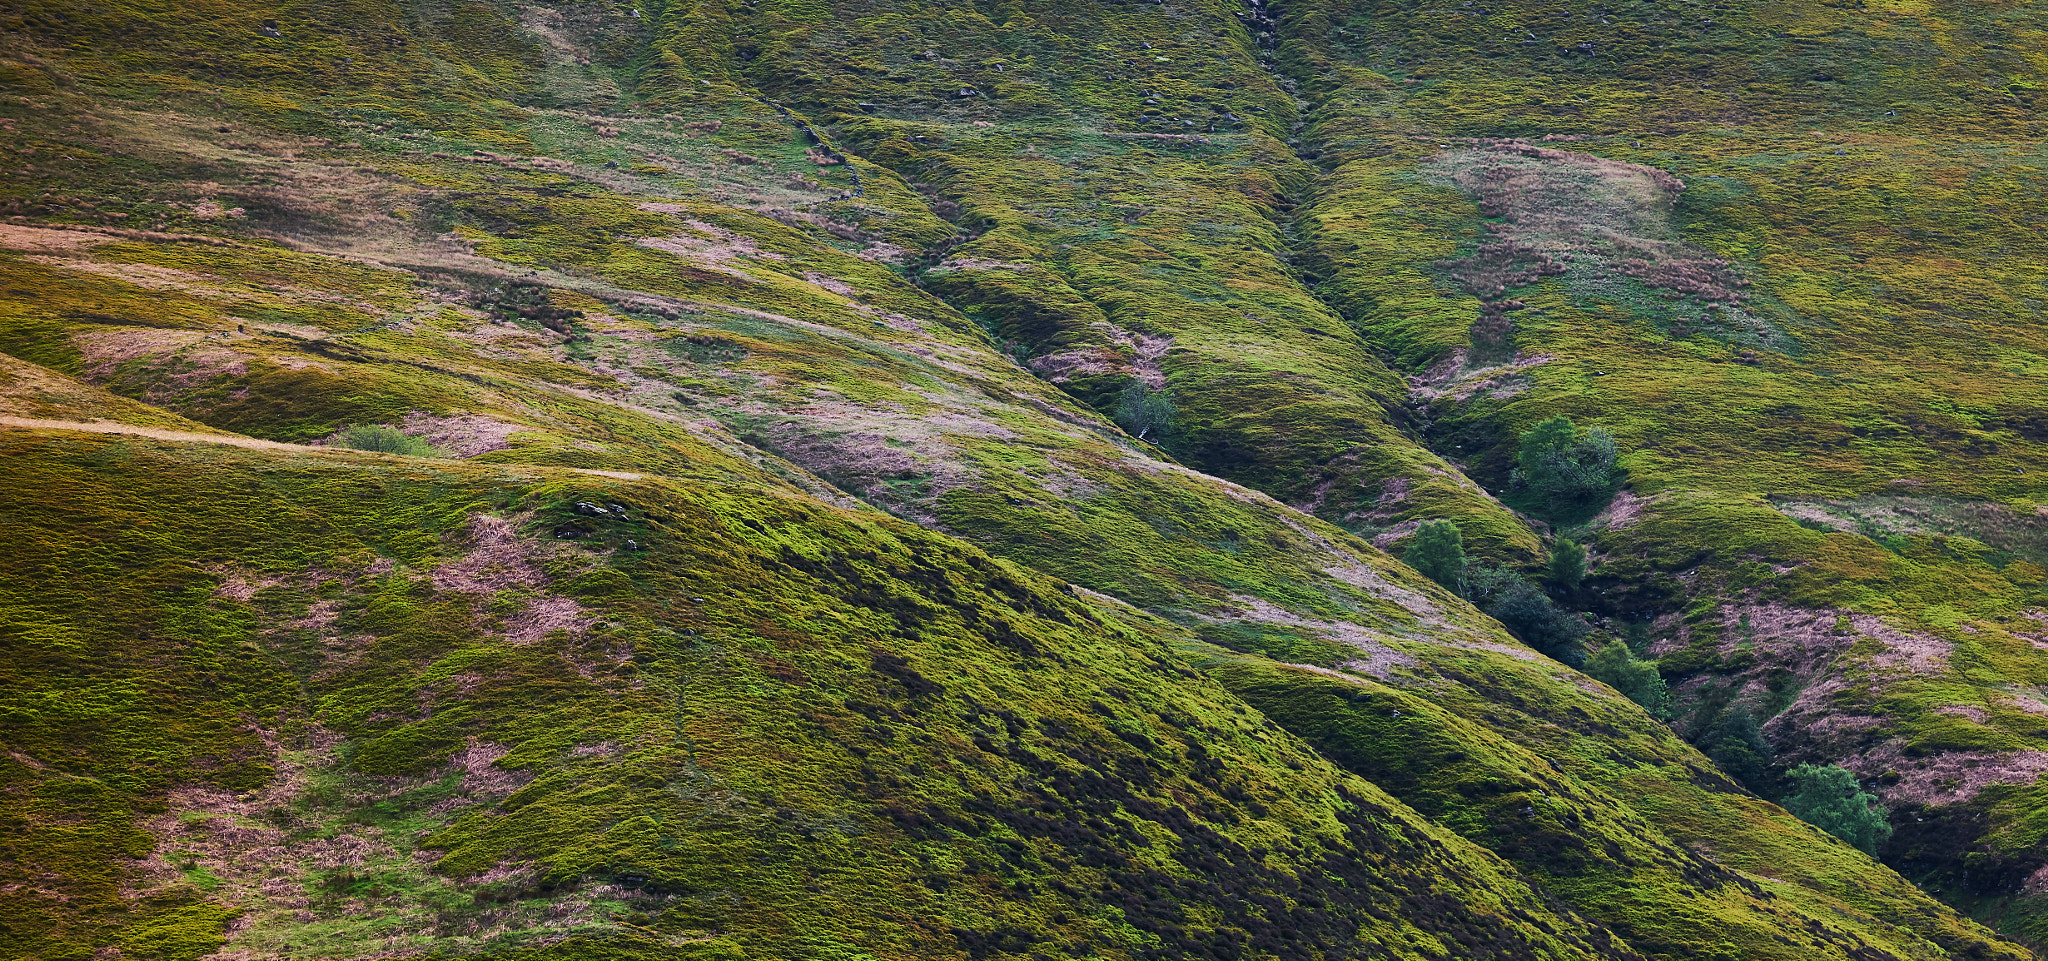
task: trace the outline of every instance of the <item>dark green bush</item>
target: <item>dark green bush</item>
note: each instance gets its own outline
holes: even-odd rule
[[[1121,395],[1114,419],[1127,432],[1136,438],[1158,444],[1170,433],[1177,410],[1176,406],[1169,392],[1152,390],[1142,382],[1134,380],[1125,389]]]
[[[1587,553],[1584,547],[1569,539],[1560,538],[1554,546],[1549,559],[1548,578],[1552,584],[1566,591],[1577,590],[1587,573]]]
[[[1836,765],[1801,764],[1785,773],[1792,790],[1780,803],[1787,811],[1873,856],[1893,831],[1887,820],[1888,810],[1877,803],[1877,798],[1860,790],[1855,775]]]
[[[1541,422],[1521,435],[1519,455],[1513,477],[1515,482],[1555,501],[1579,502],[1612,492],[1616,479],[1616,444],[1611,434],[1597,426],[1581,433],[1568,417],[1556,416]]]
[[[1609,685],[1643,707],[1653,716],[1662,718],[1668,714],[1669,690],[1653,663],[1637,660],[1625,640],[1617,638],[1611,640],[1585,662],[1585,673]]]
[[[1737,704],[1728,707],[1705,732],[1697,744],[1725,772],[1759,793],[1767,783],[1769,766],[1774,756],[1773,750],[1763,738],[1757,721],[1747,705]]]
[[[1590,630],[1583,617],[1560,609],[1539,589],[1511,569],[1488,566],[1476,566],[1468,569],[1465,581],[1467,597],[1482,610],[1499,621],[1520,640],[1549,657],[1576,666],[1585,661],[1582,640]]]
[[[1453,591],[1462,591],[1467,558],[1463,548],[1462,534],[1452,521],[1439,519],[1423,522],[1403,553],[1403,560],[1419,572]]]

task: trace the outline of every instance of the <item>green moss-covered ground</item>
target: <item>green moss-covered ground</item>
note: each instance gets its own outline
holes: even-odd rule
[[[0,414],[42,426],[7,429],[12,530],[6,708],[11,956],[490,954],[511,957],[2020,957],[1949,906],[2040,944],[2036,900],[2042,557],[2039,533],[2037,18],[2026,9],[1663,4],[1581,10],[1532,4],[804,4],[98,8],[44,1],[1,12],[0,185]],[[1453,519],[1476,559],[1534,570],[1558,531],[1593,547],[1593,577],[1558,600],[1642,641],[1678,694],[1669,728],[1381,553],[1431,518]],[[1757,712],[1781,762],[1840,761],[1895,807],[1890,870],[1788,818],[1690,747],[1736,702]],[[1614,433],[1625,474],[1613,503],[1547,504],[1511,479],[1517,432],[1557,413]],[[326,449],[366,424],[405,431],[440,455],[414,460]],[[1132,385],[1172,398],[1172,424],[1138,441],[1115,423]]]

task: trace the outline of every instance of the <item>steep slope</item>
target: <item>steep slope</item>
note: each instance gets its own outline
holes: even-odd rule
[[[249,951],[379,951],[361,928],[324,926],[360,900],[409,945],[499,951],[590,922],[611,940],[590,952],[745,950],[780,957],[1188,951],[1287,955],[1365,940],[1423,956],[1595,952],[1673,957],[2013,956],[1885,871],[1743,793],[1696,753],[1614,693],[1528,651],[1475,611],[1354,538],[1257,493],[1177,466],[1074,400],[1110,407],[1128,379],[1168,386],[1184,413],[1168,448],[1388,541],[1415,517],[1453,513],[1500,557],[1532,558],[1537,541],[1515,516],[1393,427],[1400,385],[1283,267],[1285,225],[1268,220],[1310,172],[1264,127],[1162,141],[1139,105],[1087,100],[1087,76],[977,122],[928,56],[917,121],[844,107],[881,68],[838,59],[829,31],[876,11],[801,11],[811,28],[591,5],[363,14],[380,32],[224,8],[115,45],[123,27],[77,11],[31,12],[32,38],[66,25],[76,50],[9,61],[28,98],[7,126],[24,153],[0,265],[12,274],[0,340],[8,352],[212,426],[274,441],[339,440],[347,426],[386,422],[480,466],[287,451],[251,456],[250,476],[315,478],[350,459],[504,490],[483,514],[406,515],[375,537],[330,524],[264,535],[328,552],[381,543],[359,568],[281,558],[258,574],[183,570],[297,645],[244,656],[238,668],[301,675],[299,741],[209,747],[102,807],[36,799],[23,821],[60,840],[65,817],[121,818],[124,804],[216,804],[253,833],[178,828],[200,813],[105,837],[189,855],[188,888],[163,873],[162,923],[112,910],[141,891],[102,874],[95,895],[40,901],[9,929],[62,928],[33,950],[125,943],[130,954],[200,949],[232,910]],[[577,644],[632,620],[610,603],[668,608],[715,590],[663,580],[550,593],[540,583],[597,570],[530,536],[604,532],[558,511],[600,489],[530,486],[601,481],[563,468],[647,475],[662,495],[795,505],[774,537],[867,544],[863,500],[1095,593],[1134,631],[1084,657],[1020,612],[948,622],[938,646],[862,648],[838,635],[824,665],[776,652],[759,679],[705,690],[706,723],[760,789],[744,804],[690,779],[690,762],[572,739],[574,729],[678,722],[556,686],[555,655],[602,674]],[[1173,646],[1394,797],[1324,765],[1282,735],[1242,783],[1307,800],[1256,842],[1201,806],[1236,785],[1203,760],[1222,747],[1163,734],[1243,703],[1180,672]],[[922,645],[924,575],[853,576],[875,560],[804,549],[785,580],[743,577],[753,604],[794,604]],[[774,836],[748,826],[781,793],[824,800],[781,819],[807,838],[884,822],[934,847],[914,865],[845,841],[808,863],[849,885],[818,906],[793,878],[738,879]],[[1437,752],[1389,766],[1414,732],[1329,733],[1315,721],[1332,690],[1428,697]],[[1185,10],[1080,8],[1031,35],[1065,49],[1167,43]],[[1470,919],[1378,896],[1318,894],[1336,926],[1300,914],[1304,871],[1328,858],[1336,873],[1488,904]],[[1444,870],[1405,875],[1341,822],[1341,810],[1384,809],[1397,832],[1445,846]],[[277,882],[216,872],[292,838],[351,843]],[[360,607],[341,646],[382,645],[392,658],[319,679],[311,645]],[[1069,661],[955,697],[1004,643]],[[1056,137],[1074,185],[1029,211],[1015,205]],[[1494,822],[1540,792],[1567,797],[1531,845]],[[1123,181],[1182,202],[1124,221],[1093,209]],[[816,726],[872,731],[886,765],[857,773]],[[809,685],[876,692],[821,721],[784,702]],[[1058,283],[1114,321],[1031,320]],[[582,766],[503,795],[544,762],[508,751],[537,738]],[[1146,690],[1129,726],[1077,726],[1075,705],[1113,702]],[[1048,740],[1028,758],[988,719],[1003,701]],[[163,486],[125,501],[137,513],[221,495]],[[149,555],[174,568],[227,542],[191,534]],[[985,18],[946,27],[948,56],[1003,33]],[[146,469],[196,483],[215,462],[190,450]],[[1101,795],[1117,806],[1080,814],[1015,779],[1028,768],[1059,798]],[[1138,54],[1109,70],[1163,84],[1185,70]],[[367,598],[427,592],[428,628]],[[420,829],[449,860],[423,874],[402,857]],[[809,622],[755,631],[779,650],[809,650]],[[829,130],[753,97],[752,85],[803,110],[839,109]],[[225,783],[256,800],[177,792],[235,763]],[[952,894],[893,887],[891,878],[978,878]],[[598,910],[671,943],[624,947]],[[1225,655],[1205,642],[1323,667],[1323,675]],[[967,565],[952,582],[1000,595],[1002,574]],[[1245,918],[1219,906],[1247,891],[1284,899]],[[255,40],[223,46],[199,24],[244,22]],[[1331,462],[1323,498],[1288,471]],[[54,542],[106,537],[44,517]],[[915,59],[878,33],[850,49]],[[1246,62],[1221,82],[1274,91]],[[1238,29],[1221,7],[1201,14],[1212,38]],[[73,383],[81,412],[122,406]],[[1087,209],[1087,239],[1047,224]],[[469,664],[506,665],[502,692]],[[1050,750],[1098,773],[1045,768]],[[982,233],[962,247],[942,213]],[[93,778],[92,744],[65,773]],[[893,261],[968,313],[908,284]],[[1125,311],[1121,290],[1167,300]],[[1325,826],[1283,846],[1294,820]],[[1062,820],[1097,834],[1035,834]],[[662,691],[697,675],[677,662]]]
[[[201,956],[220,946],[229,919],[231,952],[321,956],[533,946],[539,956],[793,957],[1070,956],[1321,956],[1366,950],[1402,957],[1638,957],[1484,853],[1325,762],[1127,628],[1040,582],[942,537],[759,489],[694,489],[424,461],[358,463],[57,433],[6,436],[7,521],[25,547],[8,560],[7,952],[14,957]],[[592,521],[573,510],[579,497],[621,506]],[[571,523],[593,528],[574,545],[554,540]]]

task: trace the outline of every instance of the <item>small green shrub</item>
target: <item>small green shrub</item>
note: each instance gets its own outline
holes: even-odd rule
[[[1437,519],[1423,522],[1404,552],[1403,560],[1419,572],[1451,590],[1462,592],[1467,559],[1463,546],[1462,534],[1450,520]]]
[[[1560,415],[1543,421],[1522,434],[1514,481],[1556,502],[1582,502],[1612,491],[1616,478],[1616,444],[1611,434],[1597,426],[1581,433],[1569,418]]]
[[[1869,854],[1875,855],[1879,846],[1891,836],[1892,829],[1887,820],[1888,812],[1873,795],[1861,791],[1854,774],[1836,765],[1801,764],[1785,773],[1792,790],[1780,804],[1791,813]]]
[[[1668,714],[1669,690],[1653,663],[1637,660],[1625,640],[1617,638],[1612,640],[1587,660],[1584,670],[1587,674],[1607,684],[1641,706],[1653,716],[1661,718]]]
[[[1135,438],[1157,444],[1171,432],[1177,408],[1169,392],[1152,390],[1143,383],[1134,380],[1122,392],[1114,418],[1116,422]]]
[[[408,435],[390,426],[378,424],[353,425],[343,431],[337,442],[341,446],[357,450],[415,456],[439,456],[443,453],[422,439]]]
[[[1566,591],[1577,590],[1587,573],[1587,553],[1584,547],[1569,539],[1560,538],[1553,548],[1549,560],[1548,577],[1552,584]]]

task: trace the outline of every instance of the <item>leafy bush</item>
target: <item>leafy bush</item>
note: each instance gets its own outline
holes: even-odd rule
[[[1891,836],[1892,829],[1887,820],[1888,810],[1878,804],[1874,796],[1862,791],[1852,773],[1836,765],[1801,764],[1787,772],[1786,777],[1793,790],[1780,803],[1789,812],[1869,854],[1875,855],[1879,846]]]
[[[1513,475],[1515,482],[1557,501],[1582,501],[1611,491],[1616,481],[1616,444],[1610,433],[1596,426],[1581,433],[1568,417],[1557,416],[1541,422],[1521,435],[1517,467]]]
[[[1152,390],[1142,382],[1133,380],[1125,389],[1120,399],[1114,418],[1116,422],[1135,438],[1157,444],[1170,432],[1177,410],[1169,392]]]
[[[1613,639],[1587,660],[1584,670],[1587,674],[1607,684],[1643,707],[1653,716],[1661,718],[1668,715],[1669,690],[1653,663],[1637,660],[1626,641]]]
[[[1587,553],[1584,547],[1569,539],[1560,538],[1553,548],[1549,560],[1548,577],[1552,584],[1567,591],[1576,590],[1583,580],[1587,572]]]
[[[337,442],[341,446],[357,450],[417,456],[438,456],[443,453],[422,439],[408,435],[390,426],[379,424],[363,424],[349,427],[342,432]]]
[[[1720,715],[1697,742],[1704,752],[1725,772],[1752,789],[1762,793],[1774,755],[1772,748],[1762,737],[1758,723],[1746,704],[1734,704]]]
[[[1469,600],[1500,622],[1520,640],[1549,657],[1577,667],[1585,658],[1581,641],[1590,629],[1582,617],[1560,609],[1539,589],[1510,569],[1488,566],[1476,566],[1469,569],[1466,578],[1466,593]]]
[[[1404,551],[1403,560],[1419,572],[1451,590],[1462,592],[1467,559],[1463,546],[1462,534],[1452,521],[1438,519],[1423,522]]]

